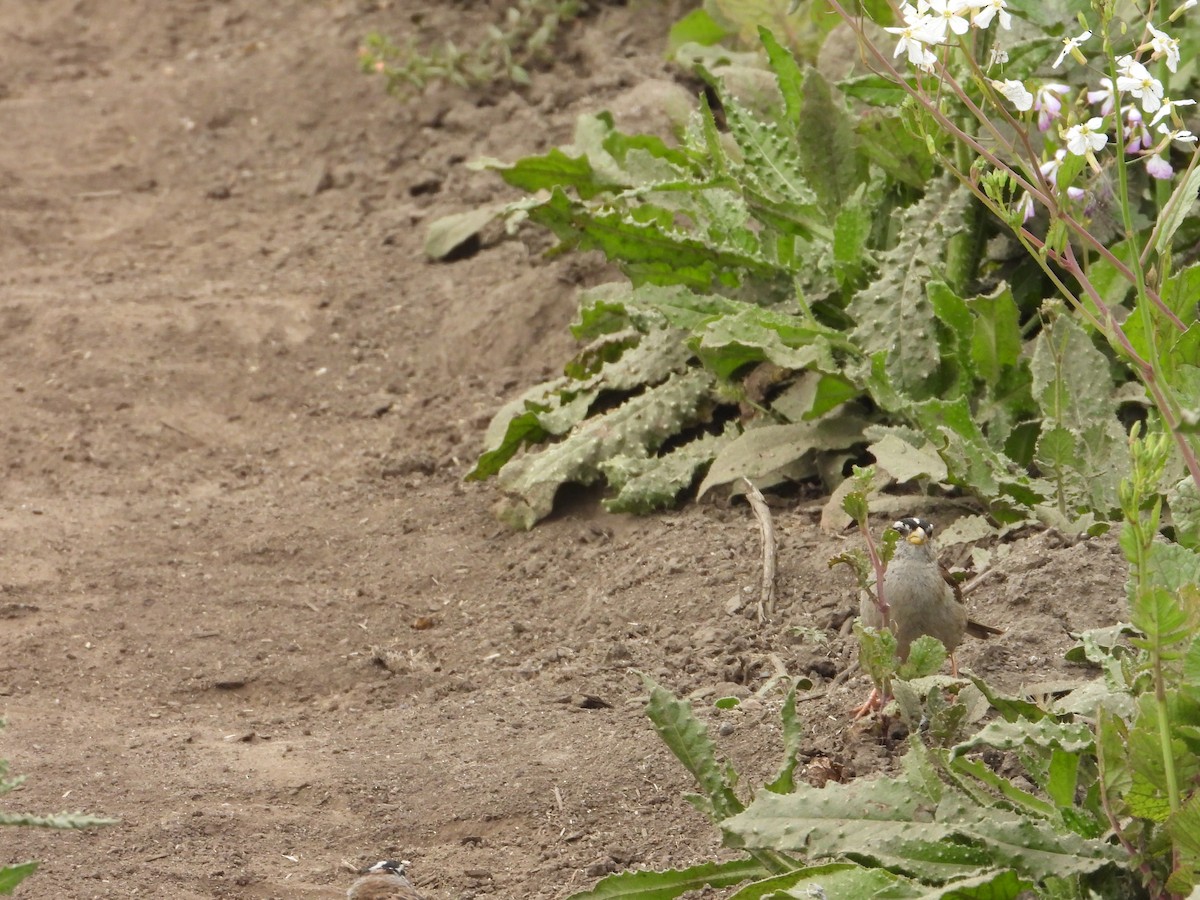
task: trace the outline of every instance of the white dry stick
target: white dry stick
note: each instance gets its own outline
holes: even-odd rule
[[[763,571],[762,582],[757,610],[758,621],[767,622],[774,613],[776,570],[776,540],[770,511],[762,494],[747,478],[742,477],[747,489],[747,499],[758,521],[761,534]]]

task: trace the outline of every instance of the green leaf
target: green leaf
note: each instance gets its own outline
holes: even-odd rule
[[[864,421],[857,416],[847,414],[814,421],[762,426],[746,430],[742,435],[721,448],[697,494],[702,496],[715,486],[726,484],[744,477],[756,483],[764,477],[776,481],[788,478],[795,480],[811,467],[814,454],[825,451],[844,449],[862,442]]]
[[[744,161],[735,173],[747,201],[757,217],[785,233],[809,236],[816,235],[827,241],[832,235],[819,210],[817,195],[809,184],[798,162],[796,148],[777,124],[761,121],[731,98],[724,107],[730,131],[742,152]]]
[[[27,862],[0,868],[0,894],[11,894],[18,885],[38,868],[38,862]]]
[[[801,120],[801,115],[805,77],[791,52],[779,44],[774,35],[768,28],[761,25],[757,31],[766,51],[770,66],[776,77],[784,103],[785,121],[792,124],[793,129]]]
[[[611,458],[600,463],[600,469],[610,486],[617,491],[617,495],[602,502],[605,509],[612,512],[646,513],[672,504],[680,493],[692,485],[698,471],[711,462],[721,449],[734,439],[736,428],[730,424],[722,435],[705,435],[674,447],[666,454],[650,457],[624,455]]]
[[[874,458],[878,466],[894,477],[899,484],[922,479],[940,482],[947,480],[948,472],[945,463],[932,445],[925,441],[918,447],[903,438],[897,429],[889,430],[867,448],[868,453]]]
[[[500,513],[502,518],[514,527],[527,529],[552,511],[555,492],[565,483],[591,484],[599,477],[601,461],[620,456],[648,456],[670,437],[701,419],[712,387],[711,378],[705,371],[693,370],[681,375],[674,375],[662,384],[651,387],[609,412],[594,416],[574,429],[566,438],[541,450],[511,461],[499,472],[498,483],[511,497]]]
[[[922,200],[902,213],[902,232],[896,246],[879,257],[877,279],[857,293],[846,309],[857,324],[852,337],[863,354],[886,353],[887,373],[897,389],[918,399],[928,396],[940,359],[933,307],[926,294],[926,284],[944,275],[946,245],[960,229],[969,194],[945,180],[930,190]]]
[[[1174,234],[1193,209],[1200,186],[1200,169],[1192,169],[1186,178],[1178,183],[1160,214],[1155,237],[1155,250],[1160,256],[1169,251]]]
[[[715,318],[699,329],[695,347],[698,356],[717,377],[727,380],[746,365],[766,360],[787,369],[798,370],[812,368],[835,373],[838,367],[833,354],[835,349],[846,349],[848,344],[843,335],[834,330],[800,318],[769,310],[747,306],[735,313]]]
[[[782,732],[784,748],[783,759],[777,774],[772,780],[764,785],[764,789],[777,793],[790,793],[794,788],[794,770],[799,761],[799,754],[803,746],[804,730],[796,710],[796,695],[797,685],[793,682],[786,696],[781,711]]]
[[[671,900],[689,891],[697,891],[709,887],[716,889],[731,887],[747,879],[760,878],[767,874],[762,865],[752,859],[740,859],[722,863],[706,863],[682,870],[651,871],[618,873],[604,878],[592,889],[570,895],[566,900]]]
[[[642,681],[651,694],[646,711],[660,737],[701,788],[708,813],[717,824],[745,808],[734,792],[727,769],[717,761],[715,747],[704,724],[697,719],[690,704],[678,699],[647,676],[643,675]]]
[[[1017,750],[1030,746],[1073,753],[1090,753],[1094,747],[1094,736],[1090,728],[1084,723],[1065,723],[1046,716],[1037,720],[1021,719],[1014,721],[997,720],[990,722],[968,740],[954,747],[953,755],[960,756],[977,749],[990,747],[1002,750]]]
[[[1003,370],[1017,364],[1022,345],[1018,308],[1010,290],[1007,286],[1002,286],[992,295],[975,297],[968,303],[975,316],[971,340],[971,351],[977,376],[986,382],[995,383],[999,381]]]
[[[728,36],[729,31],[714,20],[704,8],[696,8],[673,24],[668,35],[668,56],[673,56],[682,45],[689,43],[710,46],[718,44]]]
[[[854,123],[839,94],[816,69],[808,69],[803,82],[803,106],[799,117],[791,120],[804,123],[796,134],[802,172],[819,199],[821,208],[831,217],[837,215],[853,192],[865,178],[865,170],[860,164]]]
[[[1086,839],[1053,823],[1031,820],[999,806],[981,806],[946,785],[941,801],[933,805],[907,781],[885,778],[859,779],[847,785],[830,783],[820,790],[801,784],[788,796],[761,791],[746,810],[722,823],[729,843],[751,849],[802,851],[812,858],[847,857],[910,873],[923,880],[941,881],[958,876],[974,876],[987,867],[1012,868],[1025,878],[1066,877],[1098,870],[1119,859],[1122,851],[1099,839]]]
[[[488,159],[478,161],[475,166],[495,170],[506,183],[532,194],[541,190],[571,188],[583,199],[590,199],[601,193],[622,190],[626,185],[601,177],[594,169],[587,155],[570,156],[559,148],[553,148],[543,155],[527,157],[510,164]]]
[[[428,228],[424,249],[426,256],[434,260],[439,260],[444,258],[503,213],[504,206],[485,206],[461,213],[444,216],[434,221]]]
[[[876,74],[856,76],[839,81],[838,86],[843,94],[873,106],[896,110],[907,98],[908,94],[900,84],[888,77]],[[907,81],[912,85],[916,80],[910,77]]]
[[[902,118],[890,111],[876,110],[863,116],[856,127],[861,151],[890,177],[903,184],[916,190],[924,190],[933,175],[934,165],[926,143],[911,132]]]
[[[930,676],[940,671],[947,658],[948,654],[941,641],[928,635],[922,635],[912,642],[907,660],[902,664],[898,672],[898,677],[909,681]]]
[[[897,876],[883,870],[847,863],[831,863],[823,865],[805,867],[746,886],[733,895],[728,900],[759,900],[763,898],[783,896],[811,899],[821,896],[830,898],[875,897],[903,898],[917,895],[903,891],[905,883]]]
[[[710,244],[664,223],[674,220],[669,212],[644,205],[637,208],[637,216],[615,210],[593,209],[571,199],[556,186],[548,199],[528,210],[530,219],[554,232],[567,248],[600,251],[609,259],[619,263],[635,284],[678,284],[704,291],[711,290],[715,283],[738,284],[742,273],[751,273],[769,281],[778,271],[759,254],[741,249]]]

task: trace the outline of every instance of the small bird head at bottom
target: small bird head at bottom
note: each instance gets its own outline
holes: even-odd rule
[[[384,873],[405,876],[407,867],[412,864],[407,860],[398,861],[392,860],[381,860],[363,870],[366,873]]]

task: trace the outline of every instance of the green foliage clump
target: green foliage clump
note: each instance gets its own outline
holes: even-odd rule
[[[0,826],[31,827],[40,827],[60,829],[78,829],[113,824],[116,820],[79,813],[64,813],[42,816],[0,810]],[[0,866],[0,894],[11,894],[16,887],[37,869],[38,862],[28,862]],[[8,776],[8,762],[0,758],[0,795],[6,794],[20,787],[25,778]],[[4,727],[4,721],[0,719],[0,728]]]
[[[518,84],[529,83],[529,65],[547,60],[560,27],[580,14],[587,7],[583,0],[518,0],[506,10],[501,23],[489,25],[479,43],[463,49],[448,40],[423,50],[415,37],[409,37],[401,47],[381,32],[373,32],[366,37],[358,54],[363,73],[380,75],[385,79],[388,91],[421,90],[432,82],[443,81],[463,87],[488,84],[503,79]]]
[[[937,174],[937,156],[873,76],[834,80],[799,62],[765,28],[760,35],[774,80],[768,91],[736,94],[724,78],[697,63],[720,106],[702,102],[677,147],[649,135],[623,135],[607,113],[580,117],[573,146],[511,163],[480,161],[532,197],[512,203],[504,214],[553,231],[563,250],[597,250],[620,266],[629,280],[584,292],[574,333],[586,345],[561,376],[526,393],[497,414],[473,478],[496,476],[511,499],[503,516],[526,528],[549,512],[557,485],[605,480],[617,491],[611,508],[642,511],[669,504],[706,469],[701,492],[744,476],[761,485],[819,477],[833,490],[846,460],[870,453],[891,478],[946,484],[976,494],[1001,523],[1028,519],[1099,531],[1120,512],[1115,488],[1128,463],[1118,410],[1130,375],[1060,303],[1027,286],[1015,294],[1008,278],[1040,277],[1033,266],[997,265],[980,250],[989,231],[967,189]],[[685,376],[694,390],[670,416],[656,395]],[[644,412],[625,416],[626,402]]]

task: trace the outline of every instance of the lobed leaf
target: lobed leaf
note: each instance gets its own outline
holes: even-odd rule
[[[591,889],[570,895],[566,900],[670,900],[690,891],[708,888],[720,889],[730,887],[752,878],[760,878],[767,873],[762,865],[753,859],[740,859],[722,863],[706,863],[681,870],[625,872],[605,877]]]

